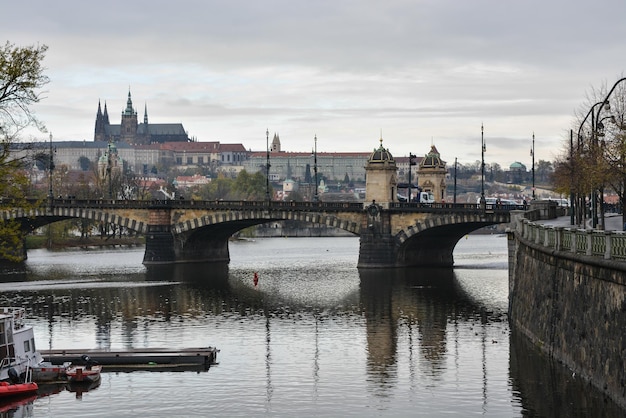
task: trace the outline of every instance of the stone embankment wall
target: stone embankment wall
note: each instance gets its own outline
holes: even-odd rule
[[[563,228],[551,228],[525,221],[518,221],[515,230],[509,232],[509,315],[512,326],[526,335],[539,348],[566,365],[576,374],[588,380],[622,406],[626,406],[626,263],[621,256],[622,248],[621,240],[626,239],[622,234],[599,233]]]

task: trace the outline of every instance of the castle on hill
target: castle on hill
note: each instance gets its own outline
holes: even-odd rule
[[[95,124],[94,141],[101,141],[118,143],[122,142],[132,145],[147,145],[156,143],[175,142],[192,142],[181,123],[170,123],[152,124],[148,122],[147,104],[145,105],[143,122],[139,124],[137,111],[133,106],[130,90],[129,89],[126,107],[121,114],[121,124],[110,124],[106,101],[103,111],[99,100]]]

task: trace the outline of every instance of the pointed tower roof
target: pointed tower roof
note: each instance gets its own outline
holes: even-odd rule
[[[280,136],[276,133],[274,133],[274,136],[271,145],[271,151],[276,152],[281,152],[281,145],[279,137]]]
[[[420,163],[420,167],[427,168],[445,168],[446,164],[445,161],[441,161],[440,154],[434,144],[431,147],[430,151],[423,159]]]
[[[131,94],[130,90],[129,88],[127,103],[126,108],[123,113],[123,115],[130,116],[136,114],[136,113],[133,108]]]
[[[109,123],[109,119],[107,107],[106,101],[105,100],[104,109],[104,116],[103,114],[104,122],[108,125]]]

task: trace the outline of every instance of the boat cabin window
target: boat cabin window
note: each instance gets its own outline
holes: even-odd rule
[[[24,340],[24,351],[26,352],[30,352],[30,340],[26,340],[25,342]]]
[[[35,340],[33,337],[31,340],[31,347],[33,352],[35,352],[36,351]]]

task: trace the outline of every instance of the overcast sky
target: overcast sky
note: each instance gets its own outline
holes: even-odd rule
[[[395,156],[425,155],[433,142],[448,163],[480,161],[481,123],[487,148],[485,162],[497,162],[506,167],[516,160],[529,165],[533,131],[536,159],[552,159],[560,152],[574,123],[575,112],[585,105],[590,89],[610,86],[624,74],[626,58],[626,0],[250,0],[106,1],[6,1],[2,7],[1,39],[19,45],[46,44],[49,48],[44,64],[51,81],[46,87],[46,98],[34,109],[56,140],[92,140],[98,101],[106,102],[111,123],[119,124],[129,89],[141,122],[146,104],[150,123],[182,123],[190,136],[200,141],[239,143],[252,150],[266,150],[266,130],[279,133],[283,151],[309,151],[317,134],[317,152],[370,151],[377,147],[382,133],[385,147]],[[46,133],[35,137],[47,140]]]

